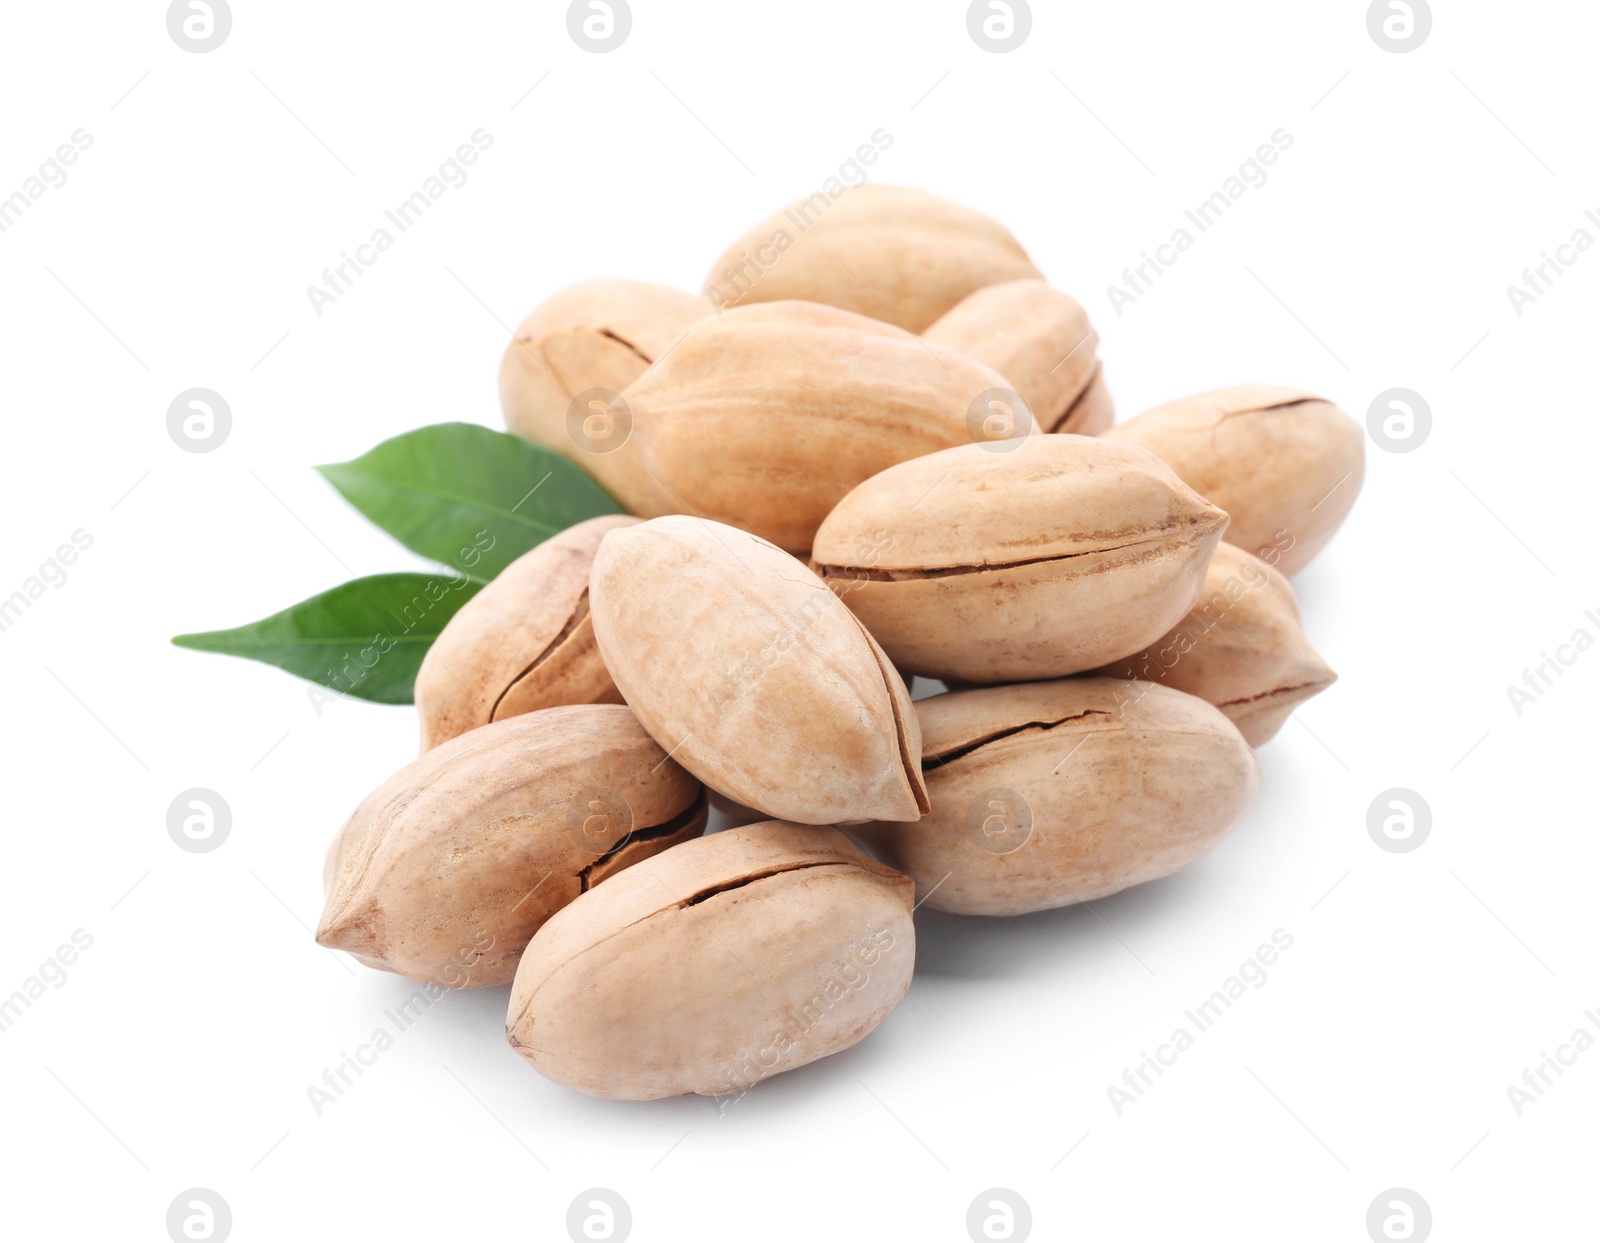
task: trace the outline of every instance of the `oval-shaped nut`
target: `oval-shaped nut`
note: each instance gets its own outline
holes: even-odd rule
[[[924,338],[961,351],[996,370],[1022,396],[1044,432],[1097,435],[1114,423],[1114,409],[1097,352],[1099,339],[1082,305],[1040,279],[993,284],[970,294],[927,329]]]
[[[1357,422],[1329,402],[1294,388],[1243,386],[1209,392],[1157,407],[1107,431],[1104,436],[1150,450],[1167,462],[1185,482],[1231,515],[1226,541],[1269,560],[1288,576],[1305,566],[1332,537],[1353,508],[1362,483],[1364,466],[1363,431]]]
[[[323,870],[327,903],[316,937],[321,945],[347,951],[368,965],[452,988],[509,983],[530,937],[552,914],[611,875],[703,832],[707,817],[705,794],[699,783],[666,756],[624,705],[583,705],[552,708],[480,727],[434,748],[390,778],[362,803],[333,844]]]
[[[589,575],[594,555],[605,533],[640,521],[626,515],[608,515],[584,521],[540,544],[512,563],[450,619],[426,654],[416,678],[415,699],[421,722],[423,751],[484,724],[544,708],[574,704],[615,704],[623,702],[600,656],[589,617]]]
[[[1041,276],[1009,230],[987,216],[919,190],[866,183],[832,199],[820,192],[793,204],[751,229],[717,260],[706,280],[704,294],[717,307],[795,299],[841,307],[919,333],[974,290],[1003,281]]]
[[[883,860],[914,877],[921,896],[931,907],[961,914],[1012,915],[1093,900],[1178,871],[1211,850],[1244,814],[1259,788],[1259,770],[1254,754],[1228,718],[1202,700],[1156,684],[1137,684],[1106,678],[1069,679],[951,692],[917,702],[923,730],[923,765],[933,806],[931,817],[916,825],[880,824],[860,831]]]
[[[997,431],[985,427],[988,405],[977,400],[1007,388],[1005,379],[976,361],[893,327],[846,311],[814,304],[786,302],[740,308],[699,325],[671,354],[623,394],[633,418],[633,437],[617,451],[593,455],[586,464],[630,512],[650,517],[687,512],[740,527],[794,552],[808,551],[819,522],[852,487],[894,463],[987,436],[1024,434],[1035,426],[1023,411]]]
[[[753,535],[693,517],[667,517],[607,534],[595,559],[591,581],[591,614],[598,645],[618,687],[647,730],[686,768],[719,794],[770,816],[819,826],[865,819],[914,820],[927,808],[916,758],[920,742],[908,692],[897,672],[853,615],[803,563]]]
[[[1157,682],[1203,699],[1220,709],[1254,748],[1275,736],[1297,706],[1331,686],[1338,678],[1313,649],[1302,628],[1297,600],[1287,578],[1263,561],[1227,543],[1216,549],[1200,596],[1186,618],[1143,652],[1095,671],[1100,675]]]
[[[1184,484],[1149,452],[1095,438],[1065,435],[1029,437],[1008,447],[971,445],[930,455],[890,468],[854,490],[825,520],[814,543],[813,565],[862,621],[900,669],[923,676],[981,683],[1049,678],[1089,669],[1147,646],[1183,617],[1196,597],[1228,516]]]
[[[850,1047],[874,1029],[906,994],[913,966],[912,884],[906,877],[870,860],[835,830],[766,822],[719,832],[675,848],[580,898],[553,918],[534,939],[515,978],[507,1018],[508,1042],[546,1078],[597,1097],[645,1100],[684,1094],[739,1094],[763,1079]]]
[[[500,372],[501,401],[507,427],[514,433],[576,460],[582,450],[569,431],[569,411],[575,396],[595,388],[620,393],[677,342],[690,325],[712,310],[702,299],[677,289],[637,281],[597,280],[576,284],[548,298],[523,321],[504,356]]]

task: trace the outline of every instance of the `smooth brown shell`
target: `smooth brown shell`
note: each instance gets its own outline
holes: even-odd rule
[[[648,1101],[686,1093],[716,1096],[741,1093],[766,1078],[848,1048],[875,1028],[908,991],[913,963],[912,885],[908,878],[869,859],[836,831],[773,821],[726,830],[670,850],[584,895],[550,920],[534,939],[516,976],[507,1016],[508,1041],[544,1076],[590,1096]]]
[[[677,289],[637,281],[597,280],[576,284],[553,295],[526,317],[504,355],[499,378],[502,408],[509,431],[580,462],[590,457],[570,435],[567,423],[573,397],[596,387],[620,393],[674,345],[694,322],[711,313],[712,308],[702,299]]]
[[[1028,405],[1044,432],[1097,435],[1113,425],[1114,409],[1097,352],[1099,339],[1080,303],[1041,280],[1018,280],[988,286],[969,295],[924,331],[924,338],[966,353],[1004,376]]]
[[[859,486],[828,517],[817,534],[812,561],[902,671],[974,683],[1027,680],[1077,673],[1141,649],[1182,619],[1195,599],[1228,516],[1185,485],[1156,457],[1139,449],[1088,437],[1046,434],[1003,445],[971,445],[926,456],[891,468]]]
[[[554,912],[627,866],[704,832],[707,814],[703,788],[652,740],[624,705],[587,705],[551,708],[483,726],[436,747],[402,769],[364,800],[331,846],[324,872],[326,907],[316,935],[320,945],[347,951],[370,966],[453,988],[509,983],[529,938]]]
[[[1011,915],[1090,901],[1175,872],[1211,850],[1244,814],[1260,786],[1255,754],[1228,719],[1202,700],[1162,686],[1103,678],[1072,678],[953,692],[917,701],[923,732],[923,764],[933,807],[930,817],[915,825],[880,824],[859,831],[884,861],[915,878],[921,899],[934,908],[962,914]]]
[[[1231,515],[1227,541],[1269,561],[1289,576],[1308,563],[1334,535],[1356,503],[1364,472],[1363,430],[1355,420],[1325,400],[1293,388],[1244,386],[1217,390],[1156,407],[1104,433],[1105,437],[1146,448],[1167,462],[1185,482]]]
[[[865,184],[831,198],[823,191],[793,204],[752,228],[717,260],[705,282],[705,294],[718,307],[796,299],[841,307],[919,333],[974,290],[999,282],[1041,276],[1015,238],[999,223],[976,211],[912,188]]]
[[[974,360],[883,323],[831,307],[786,301],[734,310],[698,326],[673,352],[623,394],[632,417],[632,436],[616,451],[587,455],[585,466],[630,512],[650,517],[684,512],[739,527],[795,553],[808,551],[818,525],[835,504],[858,483],[895,463],[975,439],[970,410],[981,395],[1007,386],[1003,378]]]
[[[804,565],[759,537],[690,517],[668,517],[609,533],[596,556],[591,579],[591,618],[607,668],[644,726],[680,763],[718,793],[767,815],[820,826],[865,819],[916,819],[926,805],[916,760],[919,739],[907,689],[896,671],[849,610]]]
[[[1183,620],[1146,650],[1096,671],[1100,675],[1150,680],[1205,699],[1229,717],[1252,746],[1259,747],[1277,734],[1296,707],[1332,685],[1338,678],[1312,647],[1302,628],[1297,600],[1286,578],[1263,561],[1228,543],[1216,549],[1200,597]]]
[[[589,574],[595,552],[606,532],[640,521],[626,515],[610,515],[583,521],[539,545],[510,564],[452,617],[429,649],[418,672],[414,695],[421,723],[423,751],[484,724],[544,708],[571,704],[623,702],[595,645],[588,609]]]

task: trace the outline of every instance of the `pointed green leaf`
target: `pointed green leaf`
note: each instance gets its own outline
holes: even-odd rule
[[[471,424],[449,423],[420,428],[385,441],[355,460],[317,468],[357,510],[409,549],[487,582],[513,560],[552,535],[590,517],[621,512],[615,501],[568,459],[509,434]]]
[[[239,656],[271,664],[341,693],[385,704],[412,704],[415,678],[426,651],[448,621],[482,586],[469,578],[444,574],[394,573],[356,579],[254,623],[232,629],[176,636],[171,642],[180,647]]]

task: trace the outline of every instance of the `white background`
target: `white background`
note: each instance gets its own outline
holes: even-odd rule
[[[7,722],[0,997],[19,986],[79,928],[94,944],[0,1039],[6,1236],[164,1240],[167,1205],[186,1187],[212,1188],[232,1206],[234,1239],[562,1239],[572,1197],[597,1185],[626,1197],[636,1239],[965,1239],[968,1203],[997,1185],[1027,1199],[1037,1238],[1365,1240],[1368,1204],[1391,1186],[1424,1196],[1439,1239],[1591,1237],[1600,1051],[1587,1054],[1518,1117],[1505,1090],[1600,1008],[1595,902],[1593,653],[1518,716],[1505,691],[1600,608],[1593,553],[1598,252],[1518,317],[1505,288],[1599,211],[1595,5],[1438,2],[1428,42],[1397,56],[1368,37],[1365,0],[1042,4],[1022,48],[991,55],[969,39],[962,2],[635,2],[632,36],[605,56],[575,46],[560,3],[236,3],[227,43],[200,56],[174,46],[161,2],[6,5],[0,40],[0,195],[12,192],[80,126],[94,145],[0,240],[0,358],[4,377],[3,596],[81,527],[94,545],[0,640]],[[494,375],[512,325],[551,291],[588,276],[628,276],[696,289],[723,246],[769,212],[814,189],[880,126],[894,138],[873,179],[927,188],[995,215],[1095,318],[1120,414],[1224,383],[1287,382],[1329,395],[1362,420],[1378,392],[1404,385],[1432,405],[1432,437],[1403,457],[1370,445],[1365,493],[1340,538],[1296,580],[1311,637],[1342,678],[1264,750],[1261,799],[1227,843],[1183,875],[1085,908],[996,922],[918,913],[918,974],[905,1004],[858,1048],[767,1083],[721,1113],[711,1100],[599,1103],[542,1081],[503,1042],[504,988],[448,996],[319,1118],[305,1092],[412,990],[314,945],[323,850],[358,799],[414,754],[415,713],[346,701],[314,708],[303,684],[271,668],[167,647],[169,635],[248,621],[351,577],[412,564],[310,471],[414,426],[457,418],[499,426]],[[319,318],[304,292],[480,126],[495,140],[469,177]],[[1120,317],[1104,291],[1280,127],[1295,139],[1270,176]],[[1250,994],[1120,1117],[1105,1093],[1279,927],[1295,942]],[[234,829],[214,854],[185,854],[166,835],[167,804],[194,785],[225,795]],[[186,454],[166,434],[168,402],[195,385],[226,396],[235,427],[217,452]],[[1399,785],[1432,806],[1433,834],[1415,853],[1386,854],[1367,835],[1368,804]]]

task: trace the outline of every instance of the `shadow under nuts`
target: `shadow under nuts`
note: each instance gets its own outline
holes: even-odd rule
[[[1041,280],[1017,280],[989,286],[970,294],[926,330],[924,338],[966,353],[1002,374],[1028,405],[1042,430],[1049,433],[1098,435],[1114,423],[1114,409],[1096,350],[1099,340],[1082,305]]]
[[[717,260],[706,281],[704,293],[718,309],[746,303],[796,299],[840,307],[919,333],[974,290],[999,282],[1041,276],[1015,238],[1001,224],[978,212],[916,189],[866,183],[831,198],[822,192],[797,202],[754,227]]]
[[[899,668],[918,675],[983,683],[1048,678],[1079,672],[1142,649],[1178,622],[1192,605],[1229,516],[1193,491],[1157,458],[1143,450],[1090,437],[1039,435],[1003,444],[969,445],[905,462],[863,483],[841,502],[819,529],[812,558],[817,571],[856,613]]]
[[[1226,541],[1268,560],[1287,576],[1306,565],[1337,531],[1355,504],[1363,480],[1364,447],[1362,426],[1331,403],[1296,389],[1245,385],[1206,393],[1159,406],[1105,432],[1105,437],[1144,448],[1158,455],[1190,486],[1231,515]]]
[[[618,704],[556,707],[481,727],[436,747],[390,778],[362,803],[330,849],[323,876],[328,901],[316,937],[321,945],[347,951],[368,965],[450,988],[508,983],[531,936],[552,914],[614,873],[703,832],[707,816],[704,790],[649,737],[628,709]]]
[[[732,310],[695,328],[675,350],[622,394],[633,429],[630,439],[615,451],[591,454],[583,464],[630,512],[649,517],[688,512],[748,530],[786,549],[804,553],[827,512],[855,485],[897,462],[976,439],[969,417],[976,398],[1007,383],[983,364],[894,327],[837,308],[785,301]]]
[[[421,722],[423,751],[484,724],[548,707],[623,702],[600,656],[588,613],[589,574],[595,552],[607,531],[638,523],[636,518],[618,515],[589,519],[542,543],[513,562],[454,615],[426,653],[416,679],[414,696]]]
[[[917,757],[920,740],[908,692],[898,673],[849,610],[801,562],[753,535],[694,517],[667,517],[609,533],[596,556],[591,581],[591,614],[600,650],[618,687],[644,726],[682,766],[720,794],[766,815],[818,826],[867,819],[914,820],[927,808]]]
[[[733,1095],[767,1078],[848,1048],[872,1031],[907,993],[913,966],[912,885],[908,878],[869,859],[835,830],[767,822],[731,829],[674,848],[584,895],[550,920],[534,939],[516,975],[507,1017],[508,1040],[542,1075],[580,1092],[613,1099],[650,1100],[683,1094]]]
[[[1203,700],[1164,687],[1100,678],[1071,679],[952,692],[917,702],[923,730],[923,763],[933,810],[919,825],[871,825],[860,832],[889,865],[912,875],[928,906],[960,914],[1011,915],[1085,902],[1176,872],[1211,850],[1243,815],[1257,792],[1260,774],[1254,754],[1228,718]]]
[[[705,300],[673,288],[627,280],[595,280],[574,285],[548,298],[523,321],[503,358],[499,381],[503,411],[509,431],[580,462],[584,456],[569,427],[569,411],[575,397],[595,388],[617,393],[632,383],[679,340],[691,324],[711,313]]]
[[[1301,626],[1298,604],[1289,582],[1267,563],[1229,544],[1220,544],[1216,550],[1198,601],[1179,625],[1142,652],[1096,671],[1104,675],[1156,682],[1205,699],[1230,718],[1253,748],[1274,738],[1297,706],[1331,686],[1338,678],[1313,649]]]

